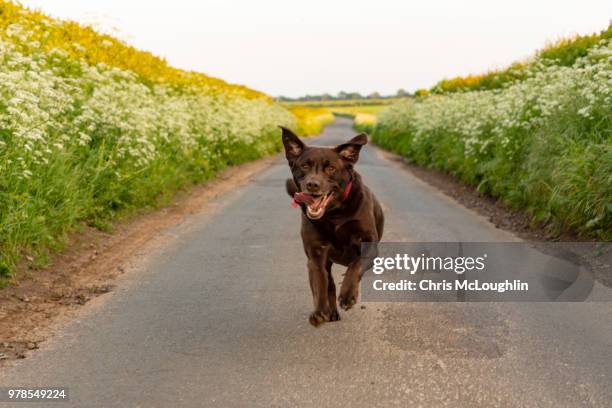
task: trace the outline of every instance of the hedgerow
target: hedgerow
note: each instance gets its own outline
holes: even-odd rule
[[[10,276],[17,262],[29,253],[37,264],[44,263],[49,249],[61,248],[67,232],[75,230],[83,221],[98,227],[107,227],[111,220],[140,208],[167,202],[173,193],[187,185],[208,179],[226,166],[252,160],[281,149],[277,125],[295,127],[295,120],[289,112],[263,94],[202,75],[184,72],[170,67],[161,60],[75,24],[57,21],[6,2],[0,2],[0,188],[0,279]],[[79,39],[86,39],[85,45],[79,45]]]
[[[602,42],[612,39],[612,23],[607,29],[600,32],[587,35],[576,35],[572,37],[560,39],[547,45],[536,53],[536,57],[528,60],[511,64],[508,68],[494,70],[481,74],[464,76],[441,80],[430,89],[432,94],[442,94],[480,90],[500,89],[516,81],[524,80],[533,74],[533,71],[540,70],[540,64],[566,66],[572,66],[578,59],[586,56],[591,48]],[[426,90],[420,90],[420,93],[430,93]]]
[[[604,39],[571,66],[554,65],[538,62],[528,77],[503,89],[428,96],[397,104],[380,113],[373,134],[376,143],[404,155],[417,164],[440,169],[458,176],[482,191],[501,198],[517,207],[524,208],[537,219],[549,223],[555,231],[570,230],[607,240],[612,238],[612,42]]]

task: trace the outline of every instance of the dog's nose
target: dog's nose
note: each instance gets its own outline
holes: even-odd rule
[[[311,180],[307,182],[307,188],[309,192],[315,192],[319,191],[320,187],[320,185],[319,181],[313,180]]]

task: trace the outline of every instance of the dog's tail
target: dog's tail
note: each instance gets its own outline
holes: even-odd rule
[[[293,197],[296,192],[298,192],[298,189],[293,179],[287,179],[286,182],[286,190],[290,197]]]

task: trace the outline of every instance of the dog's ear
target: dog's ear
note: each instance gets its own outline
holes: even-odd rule
[[[299,190],[294,180],[292,179],[287,179],[286,182],[286,190],[289,195],[289,196],[293,197]]]
[[[304,144],[290,129],[280,126],[282,133],[282,140],[285,150],[287,160],[291,162],[301,155],[304,150],[305,146]]]
[[[342,158],[352,163],[356,163],[359,157],[359,153],[363,145],[367,144],[368,138],[365,133],[361,133],[353,138],[347,142],[338,146],[334,149]]]

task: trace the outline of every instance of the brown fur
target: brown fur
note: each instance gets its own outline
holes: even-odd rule
[[[282,128],[282,137],[286,155],[293,177],[287,180],[287,192],[292,196],[297,192],[305,192],[311,194],[334,192],[322,218],[311,220],[304,204],[300,204],[302,211],[302,222],[301,233],[304,249],[308,259],[307,264],[314,305],[314,309],[309,318],[310,323],[315,326],[328,321],[340,320],[336,302],[336,287],[332,276],[331,269],[333,263],[348,267],[341,285],[338,302],[343,309],[348,310],[357,302],[360,281],[364,268],[361,264],[361,242],[379,242],[383,234],[384,218],[382,209],[375,196],[363,182],[359,174],[353,168],[358,160],[361,147],[367,143],[367,135],[361,134],[347,142],[334,148],[314,147],[307,146],[294,134],[288,129]],[[350,194],[346,200],[342,200],[345,190],[352,181]]]

